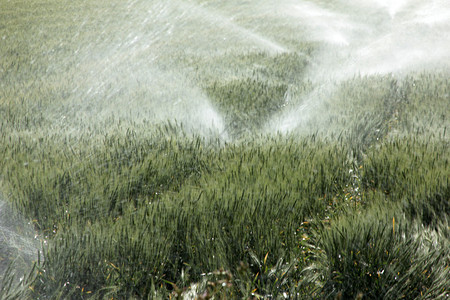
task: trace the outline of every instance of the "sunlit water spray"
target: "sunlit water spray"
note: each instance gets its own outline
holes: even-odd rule
[[[14,271],[13,276],[15,276],[18,280],[25,275],[32,263],[32,262],[37,260],[37,255],[39,247],[39,243],[35,237],[35,233],[31,225],[22,217],[11,209],[7,202],[0,198],[0,287],[1,289],[2,279],[5,274],[5,272],[11,263]]]
[[[427,1],[409,0],[386,1],[382,0],[363,0],[349,3],[345,1],[302,1],[285,0],[281,1],[228,2],[210,1],[131,1],[104,13],[107,17],[103,30],[96,36],[80,46],[74,55],[77,63],[68,71],[73,78],[73,87],[64,106],[53,108],[50,114],[55,116],[55,128],[77,134],[86,128],[99,127],[107,128],[105,120],[118,119],[137,124],[153,124],[176,120],[190,131],[207,135],[227,137],[226,127],[220,112],[210,100],[195,78],[195,63],[190,64],[190,60],[206,57],[219,57],[228,53],[264,52],[274,56],[283,53],[296,51],[289,47],[296,44],[292,40],[296,33],[298,41],[312,41],[322,45],[322,51],[312,59],[305,76],[322,90],[335,88],[327,82],[339,82],[359,75],[397,73],[420,69],[430,69],[449,61],[449,4],[444,0]],[[301,104],[297,108],[289,107],[289,112],[276,116],[267,124],[273,130],[287,131],[298,126],[307,114],[317,111],[317,91],[300,99],[292,99]],[[89,24],[89,20],[81,22],[80,32]],[[212,70],[219,77],[223,70]],[[282,41],[288,41],[290,46],[285,46]]]
[[[215,27],[222,30],[214,32],[213,35],[219,34],[223,36],[223,40],[228,43],[227,39],[236,39],[239,45],[249,47],[254,50],[257,49],[269,52],[270,53],[277,53],[288,52],[288,49],[278,43],[263,35],[239,25],[233,20],[233,17],[227,17],[213,10],[205,8],[199,6],[194,8],[188,8],[191,13],[194,12],[198,17],[203,19]],[[206,40],[206,44],[208,44]]]
[[[407,4],[407,0],[376,0],[375,2],[382,7],[385,8],[391,17],[392,18],[394,18],[397,13],[398,12]]]
[[[56,126],[66,129],[74,134],[96,125],[103,124],[104,120],[114,118],[128,121],[138,124],[146,119],[151,124],[174,120],[184,124],[186,129],[202,134],[218,132],[225,137],[222,119],[210,104],[206,96],[191,82],[183,74],[183,70],[168,58],[173,51],[170,46],[176,43],[173,39],[183,38],[180,33],[185,12],[177,11],[175,6],[158,2],[141,7],[139,3],[135,2],[128,7],[132,17],[128,17],[133,23],[118,18],[118,26],[103,34],[108,37],[100,38],[100,44],[93,41],[80,51],[75,73],[75,85],[67,105],[59,109],[60,118]],[[115,36],[109,39],[109,35]]]
[[[228,136],[220,114],[205,94],[191,77],[192,70],[182,61],[192,56],[221,54],[228,51],[247,51],[251,49],[275,54],[288,51],[285,47],[253,30],[244,27],[233,21],[233,17],[192,2],[176,1],[154,1],[150,2],[130,2],[126,9],[126,16],[110,16],[115,19],[110,27],[105,25],[105,30],[94,40],[82,45],[76,55],[78,62],[74,68],[74,87],[65,106],[54,108],[53,113],[60,116],[55,119],[55,127],[70,132],[75,135],[87,128],[101,124],[107,119],[111,117],[136,123],[146,122],[152,124],[168,121],[176,121],[183,124],[185,129],[204,135],[216,135],[227,140]]]
[[[316,4],[304,1],[305,2],[299,2],[295,4],[286,6],[280,12],[290,17],[292,22],[299,22],[306,26],[308,34],[307,38],[311,40],[346,46],[349,45],[348,34],[353,25],[347,16],[323,8]]]
[[[324,42],[322,53],[318,55],[308,71],[308,77],[316,83],[321,91],[328,89],[327,93],[331,93],[338,87],[337,83],[351,78],[355,76],[390,74],[401,75],[411,71],[432,70],[440,69],[450,70],[450,62],[450,2],[439,0],[425,2],[404,0],[394,1],[367,1],[354,2],[350,4],[338,1],[325,5],[321,5],[306,1],[287,4],[282,12],[289,18],[290,22],[298,22],[310,30],[310,35],[305,37],[313,41],[320,40]],[[300,126],[313,117],[318,117],[321,113],[318,107],[322,99],[316,94],[327,94],[323,92],[313,91],[312,93],[296,100],[302,104],[280,115],[275,116],[268,124],[268,128],[280,132],[288,132]],[[334,82],[327,87],[323,84],[327,82]]]

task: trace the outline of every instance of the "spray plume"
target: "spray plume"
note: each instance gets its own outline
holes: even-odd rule
[[[368,0],[348,3],[337,1],[326,3],[306,1],[297,1],[281,5],[280,13],[288,18],[290,22],[299,22],[310,34],[305,39],[323,42],[323,47],[306,74],[318,87],[311,93],[298,100],[301,104],[287,112],[275,117],[268,126],[273,131],[288,132],[300,126],[321,113],[317,108],[323,100],[330,96],[338,88],[338,83],[358,76],[391,74],[393,76],[401,76],[407,72],[439,69],[450,70],[450,36],[446,33],[450,32],[450,5],[447,1],[437,0],[427,2],[402,0],[394,1]]]

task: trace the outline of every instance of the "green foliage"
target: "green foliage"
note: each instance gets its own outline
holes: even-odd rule
[[[361,76],[335,83],[328,89],[310,81],[308,72],[320,44],[301,40],[298,29],[277,39],[295,50],[286,53],[246,48],[247,44],[264,43],[256,36],[227,35],[229,42],[215,35],[204,19],[194,17],[206,9],[190,1],[193,17],[180,16],[172,29],[166,21],[178,13],[161,9],[161,1],[131,3],[112,0],[101,4],[83,1],[59,2],[0,2],[0,37],[8,41],[0,45],[0,186],[4,198],[33,225],[42,253],[20,282],[17,265],[11,264],[1,279],[0,299],[85,299],[248,298],[386,298],[445,298],[449,293],[449,202],[450,196],[448,76],[446,72]],[[267,133],[268,123],[293,111],[298,122],[289,134]],[[224,128],[218,134],[208,128],[195,131],[196,116],[216,113],[223,118]],[[263,14],[255,14],[254,19],[237,18],[242,28],[257,21],[273,28],[273,39],[282,23],[260,22]],[[158,40],[160,30],[173,31],[174,39]],[[202,103],[211,109],[194,116],[189,115]],[[227,51],[201,48],[205,44],[219,46],[227,43]],[[4,255],[0,266],[8,265],[12,255]],[[195,30],[200,32],[189,39],[182,35]],[[182,121],[168,118],[174,112]],[[183,10],[188,2],[178,1]],[[206,44],[203,36],[214,38]]]
[[[445,296],[448,291],[449,277],[442,274],[447,273],[449,259],[448,240],[443,233],[439,234],[433,233],[403,219],[390,215],[385,212],[381,213],[370,210],[366,213],[353,215],[339,219],[331,228],[322,230],[318,233],[319,239],[317,243],[321,250],[316,258],[317,264],[308,271],[314,270],[319,273],[312,276],[321,276],[324,282],[321,289],[321,295],[326,298],[340,296],[346,298],[355,298],[361,294],[366,299],[432,298],[437,299]],[[441,223],[439,227],[440,231],[448,232],[448,224]]]
[[[412,138],[405,138],[400,141],[396,140],[384,143],[367,153],[366,163],[363,170],[361,179],[365,189],[378,191],[383,193],[383,198],[390,202],[400,202],[406,215],[413,219],[417,218],[427,226],[435,226],[449,215],[450,211],[449,201],[450,197],[449,183],[450,173],[450,153],[448,149],[448,142],[423,141],[414,137]]]
[[[249,79],[245,80],[234,80],[228,83],[215,82],[205,90],[208,94],[224,114],[227,125],[227,129],[234,135],[238,137],[243,134],[248,133],[255,133],[263,125],[265,120],[272,114],[279,110],[283,105],[285,100],[284,98],[287,90],[287,86],[282,84],[269,84],[262,81]]]

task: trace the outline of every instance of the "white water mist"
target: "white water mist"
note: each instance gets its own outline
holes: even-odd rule
[[[18,213],[12,210],[10,206],[5,200],[0,198],[0,288],[2,283],[2,279],[11,263],[14,271],[13,274],[18,280],[27,273],[33,262],[37,260],[37,254],[39,250],[39,243],[32,225],[28,222]]]
[[[289,18],[289,22],[299,22],[309,33],[305,38],[314,41],[322,41],[323,47],[308,70],[307,77],[317,85],[319,89],[297,101],[301,104],[285,113],[276,116],[267,124],[271,131],[287,132],[303,124],[313,116],[318,117],[321,113],[317,108],[323,97],[317,96],[333,92],[338,83],[356,76],[388,74],[399,76],[411,71],[434,70],[450,70],[450,2],[441,0],[427,1],[400,0],[396,1],[368,0],[348,3],[343,1],[336,1],[321,4],[308,1],[298,1],[281,4],[280,13]]]

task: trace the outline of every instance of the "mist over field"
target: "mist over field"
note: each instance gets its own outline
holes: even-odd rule
[[[89,1],[24,0],[0,2],[0,202],[0,299],[122,299],[209,298],[328,298],[443,299],[449,295],[450,135],[450,2],[446,0],[337,0],[221,1],[217,0]]]
[[[223,117],[204,92],[198,77],[205,77],[211,72],[225,80],[246,75],[244,69],[236,70],[229,66],[192,66],[199,57],[218,57],[227,53],[245,53],[259,51],[275,54],[294,53],[305,56],[309,63],[301,76],[317,85],[316,89],[332,92],[338,82],[357,76],[383,74],[404,75],[411,71],[438,70],[448,71],[449,65],[449,4],[445,1],[357,1],[350,4],[340,1],[327,2],[293,1],[236,3],[232,1],[225,3],[206,1],[201,3],[180,1],[176,2],[156,1],[149,3],[134,1],[116,7],[106,4],[98,8],[98,15],[74,15],[72,21],[71,32],[61,40],[57,48],[63,48],[72,43],[76,44],[74,53],[55,54],[47,70],[58,73],[58,68],[65,65],[71,78],[69,84],[73,89],[66,95],[69,100],[63,114],[56,111],[55,119],[69,131],[74,130],[92,116],[95,123],[112,116],[129,120],[158,122],[175,119],[197,132],[209,127],[222,134],[226,131]],[[303,110],[305,105],[314,105],[320,102],[314,89],[310,95],[303,95],[296,101],[303,103],[298,107],[292,106],[267,125],[272,132],[292,130],[311,112]],[[312,54],[298,49],[298,43],[315,42],[316,51]],[[99,24],[101,29],[95,32],[88,31],[93,24]],[[210,71],[208,67],[217,69]]]

